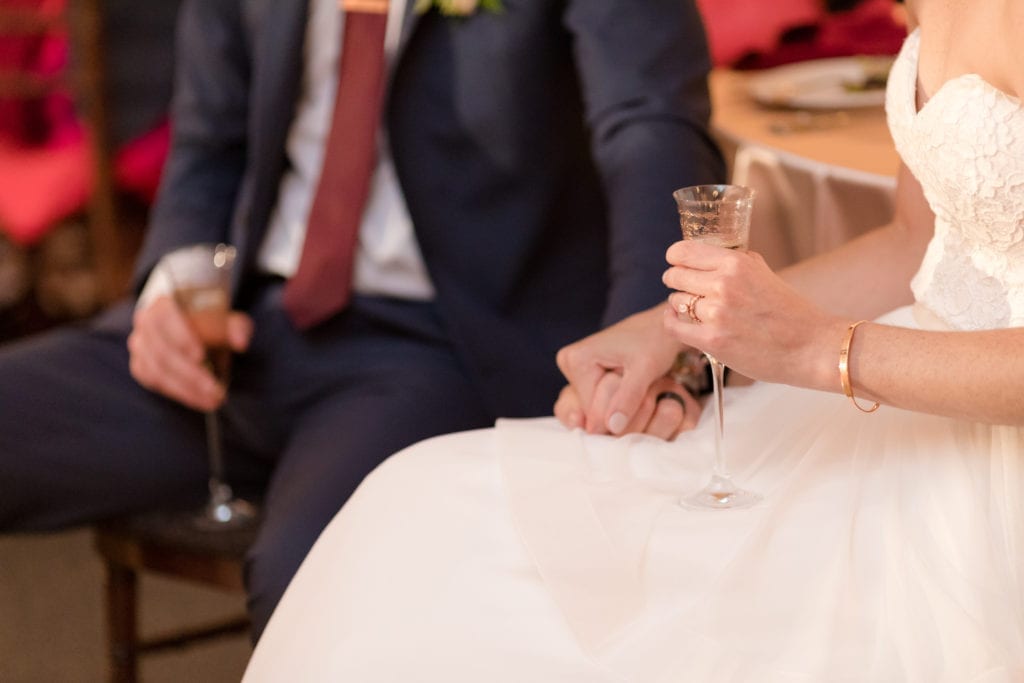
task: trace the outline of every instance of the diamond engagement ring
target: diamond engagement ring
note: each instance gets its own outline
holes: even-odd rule
[[[696,306],[699,301],[705,297],[705,295],[699,294],[694,294],[686,305],[685,310],[692,322],[698,324],[703,322],[696,312]]]

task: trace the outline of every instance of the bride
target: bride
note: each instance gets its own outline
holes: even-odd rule
[[[393,457],[372,474],[322,535],[280,603],[249,664],[246,681],[744,681],[834,681],[1007,682],[1024,680],[1024,107],[1016,94],[1024,94],[1024,5],[1017,0],[921,0],[909,3],[913,28],[890,74],[886,113],[902,160],[896,221],[837,250],[774,275],[757,255],[680,241],[668,249],[670,302],[562,350],[558,361],[571,382],[555,409],[564,424],[589,426],[569,431],[554,420],[502,421],[493,429],[433,438]],[[676,501],[702,487],[709,470],[713,426],[708,418],[670,443],[639,432],[617,438],[587,432],[604,423],[620,432],[664,430],[651,394],[680,348],[702,348],[759,383],[727,391],[729,461],[740,483],[764,495],[763,503],[742,511],[685,510]],[[842,346],[851,348],[845,377],[837,365]]]

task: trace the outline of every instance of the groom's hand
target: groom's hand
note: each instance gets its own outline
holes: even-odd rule
[[[162,294],[135,311],[133,328],[128,338],[129,364],[131,374],[143,387],[197,410],[208,411],[218,408],[225,399],[225,387],[218,382],[205,364],[205,350],[201,341],[182,312],[170,296]],[[229,315],[227,323],[228,342],[233,351],[239,352],[247,348],[253,329],[251,319],[243,313],[234,312]]]

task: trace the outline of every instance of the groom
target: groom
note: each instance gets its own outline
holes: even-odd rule
[[[155,507],[185,507],[201,504],[207,479],[201,410],[221,409],[229,478],[236,487],[262,491],[264,520],[246,567],[256,637],[292,575],[320,531],[367,473],[391,453],[428,436],[489,425],[498,416],[547,415],[562,383],[553,358],[558,347],[664,299],[664,250],[678,235],[670,192],[679,186],[722,180],[722,162],[708,134],[707,55],[700,20],[691,0],[348,0],[344,9],[334,0],[186,0],[180,14],[173,147],[135,277],[140,296],[117,305],[85,327],[63,329],[0,350],[0,530],[46,530]],[[162,272],[177,248],[221,240],[237,246],[239,257],[229,338],[237,353],[229,392],[202,367],[202,348],[171,299]]]

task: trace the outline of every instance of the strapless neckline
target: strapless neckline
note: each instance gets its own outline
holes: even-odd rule
[[[908,104],[912,118],[917,118],[933,107],[933,102],[950,91],[955,91],[959,86],[976,84],[1017,108],[1022,108],[1022,99],[996,86],[976,72],[969,72],[952,77],[946,80],[932,93],[928,96],[922,105],[918,108],[917,99],[919,78],[920,52],[920,29],[916,28],[907,39],[914,41],[912,53],[912,62],[909,71],[913,74],[914,86],[909,89],[910,97]]]
[[[935,216],[934,233],[911,285],[917,303],[926,307],[952,329],[989,329],[1024,325],[1024,121],[1024,105],[1019,97],[1011,95],[975,73],[962,74],[946,80],[918,110],[917,97],[920,33],[913,31],[891,69],[886,102],[890,127],[900,157],[918,181]]]

